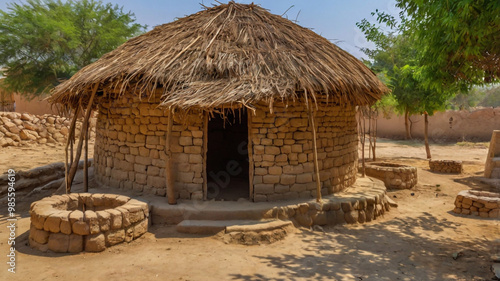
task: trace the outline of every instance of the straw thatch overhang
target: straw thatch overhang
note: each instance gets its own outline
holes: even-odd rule
[[[76,108],[79,104],[85,107],[93,91],[97,91],[96,103],[103,97],[114,98],[128,92],[144,96],[149,96],[156,93],[161,95],[161,106],[185,109],[193,107],[208,109],[230,104],[238,104],[249,107],[257,101],[267,101],[271,106],[274,100],[294,100],[301,95],[307,94],[314,100],[316,94],[326,95],[333,102],[360,105],[372,104],[389,90],[362,62],[314,32],[253,4],[247,5],[229,2],[154,28],[153,30],[130,40],[93,63],[83,68],[72,77],[55,88],[49,101],[67,108]]]

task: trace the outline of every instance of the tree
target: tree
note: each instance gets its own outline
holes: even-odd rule
[[[407,137],[411,137],[408,128],[408,116],[412,110],[424,114],[426,122],[425,133],[427,156],[430,157],[427,137],[428,115],[439,109],[443,109],[446,102],[458,91],[467,92],[476,84],[493,83],[500,80],[500,8],[500,0],[481,0],[477,1],[465,0],[432,1],[410,0],[396,0],[396,6],[402,10],[400,14],[401,22],[397,21],[395,17],[377,10],[372,15],[377,15],[377,21],[393,31],[388,34],[384,33],[379,26],[370,23],[365,19],[357,24],[368,40],[376,44],[376,50],[364,50],[373,61],[373,67],[381,66],[390,78],[393,94],[398,102],[397,108],[404,109],[407,131]],[[389,67],[392,61],[393,69]]]
[[[414,47],[418,52],[418,63],[421,68],[422,82],[428,88],[434,89],[439,92],[454,87],[468,89],[473,85],[500,81],[500,0],[480,0],[476,1],[466,0],[431,1],[409,0],[396,0],[396,6],[402,10],[400,14],[401,20],[398,24],[395,18],[387,14],[376,11],[378,22],[386,24],[412,40]]]
[[[409,121],[411,115],[416,114],[423,114],[426,122],[424,132],[427,158],[431,158],[427,132],[428,130],[428,114],[432,115],[435,111],[444,109],[450,93],[442,91],[441,93],[425,87],[424,83],[422,83],[422,69],[418,64],[416,58],[419,51],[415,49],[412,41],[401,34],[385,33],[378,27],[370,23],[366,20],[364,20],[356,25],[364,32],[367,39],[375,43],[377,48],[372,50],[364,49],[362,50],[373,60],[366,63],[377,73],[383,74],[386,82],[392,91],[390,99],[386,99],[384,103],[388,103],[392,99],[396,100],[395,108],[398,113],[404,114],[406,133],[406,139],[411,139],[411,133]]]
[[[69,78],[82,67],[96,60],[104,54],[114,49],[128,39],[143,32],[146,27],[136,23],[134,14],[130,12],[126,13],[118,5],[104,4],[100,1],[88,0],[70,0],[62,2],[61,0],[27,0],[25,4],[12,3],[8,4],[7,11],[0,11],[0,65],[4,66],[5,83],[8,90],[19,92],[31,97],[47,92],[62,81]]]

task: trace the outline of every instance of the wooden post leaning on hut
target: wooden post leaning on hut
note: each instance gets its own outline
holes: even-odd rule
[[[166,186],[166,191],[168,203],[172,205],[176,204],[175,190],[174,185],[175,183],[173,175],[173,171],[172,167],[173,165],[172,161],[171,138],[173,122],[173,111],[169,108],[168,117],[168,126],[166,135],[165,150],[166,155],[165,164]]]
[[[83,166],[84,174],[83,182],[84,184],[84,192],[88,192],[88,145],[89,131],[89,127],[91,127],[87,125],[86,131],[81,133],[85,133],[85,137],[84,138],[85,142],[84,145],[84,168]]]
[[[67,183],[67,189],[71,192],[71,186],[77,171],[83,145],[83,141],[84,135],[87,129],[91,111],[92,111],[93,102],[98,88],[98,84],[96,84],[93,89],[85,114],[81,129],[81,134],[80,132],[79,140],[76,153],[75,158],[72,163],[68,174]]]
[[[67,142],[66,140],[65,153],[65,173],[66,193],[70,193],[70,186],[68,180],[69,179],[68,175],[69,171],[69,167],[72,163],[69,162],[68,156],[68,150],[71,145],[71,160],[72,162],[73,152],[73,148],[74,132],[76,124],[76,119],[77,121],[79,111],[79,107],[76,107],[74,113],[70,127]]]
[[[248,139],[248,148],[249,170],[249,196],[251,201],[253,201],[254,195],[254,171],[253,150],[253,135],[252,128],[253,130],[252,123],[252,112],[247,111]]]
[[[307,93],[305,94],[306,100],[306,104],[308,108],[308,113],[309,121],[312,132],[313,150],[313,154],[314,166],[316,178],[316,190],[317,194],[316,199],[317,202],[321,202],[322,197],[321,192],[321,184],[320,177],[318,160],[317,147],[317,141],[316,130],[314,121],[314,117],[312,111],[312,104],[308,101],[307,97]]]
[[[202,172],[203,180],[203,200],[207,200],[208,186],[207,164],[208,141],[208,129],[209,115],[208,111],[204,111],[203,124],[203,168]]]

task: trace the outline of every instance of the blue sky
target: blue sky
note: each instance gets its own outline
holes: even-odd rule
[[[238,0],[235,2],[246,3],[254,2],[271,11],[271,13],[281,15],[289,8],[285,16],[294,21],[297,16],[298,24],[307,28],[311,28],[317,33],[337,44],[340,47],[359,58],[364,57],[363,53],[359,51],[359,47],[372,46],[367,43],[364,37],[355,24],[365,18],[373,22],[376,20],[369,14],[377,9],[396,16],[398,12],[394,0],[266,0],[256,0],[250,1]],[[102,0],[102,2],[110,2],[123,6],[124,11],[132,11],[135,15],[138,23],[148,25],[148,29],[152,29],[154,26],[170,22],[177,18],[192,14],[202,9],[199,3],[209,6],[217,2],[208,0]],[[0,0],[0,9],[5,11],[8,3],[20,0]]]

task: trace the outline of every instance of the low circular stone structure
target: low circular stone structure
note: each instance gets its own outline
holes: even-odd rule
[[[417,168],[415,167],[398,164],[379,162],[373,163],[366,163],[365,169],[366,175],[382,180],[387,188],[394,189],[409,189],[416,185],[418,181],[417,172]]]
[[[31,223],[29,241],[31,247],[42,251],[65,252],[75,253],[83,251],[94,252],[102,251],[107,247],[124,242],[129,242],[147,232],[149,212],[148,204],[125,196],[109,194],[74,193],[66,195],[55,195],[32,203],[30,209]]]
[[[430,170],[434,172],[447,173],[458,173],[458,174],[462,173],[463,169],[462,161],[448,160],[429,160],[429,164]]]
[[[464,190],[459,192],[456,198],[455,203],[455,207],[453,211],[458,214],[473,215],[480,216],[484,218],[500,218],[500,193],[482,191],[468,190]]]

